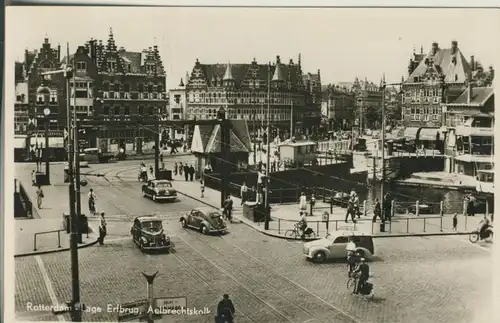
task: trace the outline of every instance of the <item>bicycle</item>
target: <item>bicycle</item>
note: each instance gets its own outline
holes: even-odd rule
[[[373,289],[373,285],[367,281],[366,284],[361,287],[360,291],[358,291],[358,294],[355,294],[358,283],[359,277],[359,273],[358,275],[357,273],[350,276],[347,282],[347,290],[351,292],[351,294],[352,294],[361,295],[364,299],[368,299],[368,298],[373,300],[374,296]],[[369,292],[367,291],[362,291],[366,288],[369,288]]]
[[[298,224],[295,224],[293,229],[289,230],[291,229],[285,231],[285,237],[289,237],[292,238],[297,239],[302,237],[302,230],[299,228]],[[312,238],[316,238],[316,234],[313,229],[309,228],[306,228],[304,232],[304,237]]]
[[[470,242],[475,243],[479,241],[479,240],[483,240],[487,242],[491,242],[493,239],[493,235],[492,226],[489,226],[484,232],[485,237],[483,238],[480,237],[480,234],[478,230],[470,233],[469,238]]]

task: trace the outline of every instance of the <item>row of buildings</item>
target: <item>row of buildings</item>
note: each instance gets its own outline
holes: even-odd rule
[[[204,64],[196,60],[191,72],[174,88],[167,92],[166,85],[166,73],[157,45],[135,52],[117,46],[111,29],[106,43],[91,39],[69,56],[69,63],[75,69],[75,78],[70,85],[71,112],[81,116],[115,116],[154,115],[164,120],[175,120],[214,119],[219,108],[224,106],[230,119],[247,120],[252,133],[260,132],[269,120],[275,134],[288,134],[292,125],[296,131],[307,132],[319,126],[321,118],[321,77],[319,69],[316,74],[302,72],[300,54],[297,63],[292,60],[283,63],[279,55],[272,63],[260,64],[255,60],[246,64]],[[44,76],[45,73],[64,69],[67,63],[67,55],[62,55],[60,46],[54,47],[46,37],[40,49],[33,51],[26,50],[24,60],[15,64],[16,99],[15,104],[15,133],[19,137],[16,145],[25,147],[27,151],[44,143],[42,136],[47,125],[49,129],[50,147],[64,149],[63,135],[66,124],[68,90],[62,72]],[[97,147],[104,151],[116,151],[122,147],[129,153],[140,153],[152,148],[154,144],[154,134],[149,127],[121,128],[110,122],[103,122],[102,126],[89,128],[81,136],[81,148]],[[161,132],[172,138],[185,138],[189,128],[182,127],[174,129],[162,129]],[[47,108],[51,109],[49,116],[43,113]]]

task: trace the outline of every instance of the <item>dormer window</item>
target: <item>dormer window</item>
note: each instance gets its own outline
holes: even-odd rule
[[[57,90],[52,90],[54,91],[50,91],[50,99],[49,97],[50,103],[57,103]]]
[[[76,65],[76,71],[79,72],[85,72],[87,70],[87,66],[86,62],[77,62]]]
[[[116,71],[116,69],[117,65],[115,60],[114,59],[112,60],[108,60],[108,68],[110,72],[112,72]]]
[[[452,59],[452,63],[456,65],[457,64],[457,60],[456,56],[453,56]]]

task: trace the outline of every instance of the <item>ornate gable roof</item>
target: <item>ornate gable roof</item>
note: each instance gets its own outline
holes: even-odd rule
[[[198,150],[200,141],[203,147],[203,152],[208,153],[216,153],[220,152],[221,136],[220,125],[196,125],[193,138],[192,147],[196,146]],[[248,127],[246,120],[231,120],[230,139],[230,152],[250,152],[252,149]],[[194,151],[198,153],[202,151]]]
[[[465,83],[471,70],[469,64],[458,47],[454,52],[452,48],[444,49],[439,49],[438,47],[436,54],[433,55],[432,50],[421,60],[419,64],[409,77],[407,82],[414,82],[415,77],[422,78],[429,74],[430,70],[428,65],[433,65],[437,73],[445,77],[444,81],[450,83]]]

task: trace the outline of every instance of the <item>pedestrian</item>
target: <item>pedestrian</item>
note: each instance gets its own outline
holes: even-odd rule
[[[184,165],[183,170],[185,181],[188,181],[189,179],[189,167],[186,163],[186,165]]]
[[[469,193],[468,197],[467,210],[467,214],[470,216],[475,216],[475,198]]]
[[[160,152],[160,156],[159,156],[161,164],[161,169],[165,169],[165,165],[163,157],[163,152]]]
[[[254,185],[252,185],[251,189],[250,187],[250,192],[247,194],[249,195],[248,198],[249,201],[253,201],[257,202],[257,198],[256,189]]]
[[[381,209],[381,205],[379,200],[378,197],[375,201],[374,214],[372,221],[374,224],[376,221],[377,217],[378,217],[382,220],[381,213],[382,215]]]
[[[245,182],[243,182],[241,187],[240,189],[241,205],[242,205],[247,201],[248,197],[248,187],[247,187]]]
[[[178,171],[178,165],[176,161],[174,164],[174,175],[176,175],[177,177]]]
[[[389,193],[386,193],[384,197],[384,200],[382,204],[383,209],[384,213],[384,220],[387,220],[392,221],[392,204],[391,199]]]
[[[229,294],[224,294],[222,300],[218,303],[217,310],[216,322],[219,323],[233,323],[233,319],[235,314],[235,310],[234,306],[232,302],[229,298]]]
[[[232,221],[232,217],[233,201],[231,198],[231,197],[230,193],[227,198],[224,202],[224,213],[226,217],[230,222]]]
[[[313,216],[313,212],[316,201],[314,194],[311,195],[310,204],[310,216]]]
[[[457,223],[458,225],[457,213],[454,213],[453,220],[453,228],[451,228],[455,231],[457,231]]]
[[[107,225],[105,219],[105,213],[103,212],[101,212],[100,220],[99,225],[99,236],[98,241],[100,245],[103,245],[104,243],[104,239],[107,234]]]
[[[361,213],[359,207],[359,198],[356,192],[355,194],[354,192],[353,201],[354,214],[357,215],[358,218],[360,218]]]
[[[302,192],[300,197],[299,198],[299,208],[301,212],[307,213],[307,197],[306,197],[304,192]]]
[[[35,186],[37,182],[36,179],[36,174],[35,170],[32,170],[31,174],[32,184],[34,186]]]
[[[201,187],[200,185],[201,193],[201,198],[204,198],[205,185],[203,180],[200,180]]]
[[[354,209],[354,196],[351,196],[348,201],[347,209],[345,218],[345,222],[348,223],[348,218],[350,214],[351,218],[351,219],[353,223],[356,223]]]
[[[179,173],[181,177],[183,174],[184,167],[181,161],[179,164]]]
[[[194,166],[192,164],[189,168],[189,171],[190,181],[193,181],[194,180],[195,170]]]
[[[37,200],[37,205],[38,209],[41,209],[42,203],[44,196],[43,190],[42,189],[40,185],[38,185],[37,188],[36,192]]]

